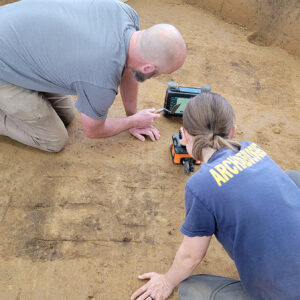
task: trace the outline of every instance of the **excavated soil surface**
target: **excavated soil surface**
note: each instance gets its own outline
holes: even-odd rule
[[[161,139],[156,142],[147,141],[143,143],[135,139],[127,132],[111,138],[96,140],[85,139],[82,131],[79,114],[69,128],[70,139],[65,149],[60,154],[46,153],[24,146],[5,137],[0,137],[0,299],[10,300],[31,299],[38,300],[43,299],[128,299],[132,292],[141,285],[136,275],[149,271],[166,272],[182,239],[179,228],[184,219],[184,186],[187,179],[182,167],[172,165],[169,149],[172,135],[178,132],[180,121],[161,117],[155,124],[161,133]],[[206,83],[230,101],[235,109],[239,128],[237,136],[241,140],[251,140],[262,146],[283,169],[300,169],[300,84],[300,60],[279,48],[259,46],[248,42],[245,29],[236,25],[229,24],[200,8],[181,0],[129,0],[128,2],[140,15],[142,29],[157,23],[173,23],[181,31],[187,43],[188,57],[183,67],[171,75],[164,75],[141,84],[139,91],[139,109],[163,106],[167,81],[173,80],[183,85],[198,87]],[[213,239],[206,257],[196,271],[238,278],[235,266],[218,242]],[[110,116],[117,117],[125,115],[119,95],[110,111]],[[170,299],[177,299],[176,290]]]

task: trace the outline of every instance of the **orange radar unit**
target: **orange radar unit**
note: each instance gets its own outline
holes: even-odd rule
[[[185,146],[180,143],[180,141],[182,138],[182,134],[181,130],[179,130],[179,134],[176,134],[172,136],[173,143],[170,148],[173,163],[177,165],[184,165],[184,173],[187,174],[194,171],[194,165],[200,165],[200,161],[193,159],[188,153]]]

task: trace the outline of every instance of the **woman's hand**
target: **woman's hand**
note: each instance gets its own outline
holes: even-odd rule
[[[140,288],[131,296],[131,300],[164,300],[168,298],[171,294],[174,288],[171,285],[167,280],[165,276],[165,275],[160,274],[153,272],[149,273],[146,273],[138,276],[139,279],[150,279],[147,283]]]
[[[165,300],[170,296],[174,288],[182,281],[192,274],[194,269],[201,261],[205,255],[207,249],[211,238],[211,236],[192,237],[184,236],[183,240],[176,254],[172,265],[168,272],[164,275],[152,272],[153,273],[146,273],[137,277],[140,279],[150,279],[147,283],[140,288],[131,296],[131,300]]]

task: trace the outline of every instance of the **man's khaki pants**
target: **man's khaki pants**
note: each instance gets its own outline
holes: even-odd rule
[[[37,92],[9,84],[0,84],[0,135],[4,135],[24,144],[46,151],[57,152],[61,150],[65,145],[68,139],[68,134],[65,125],[69,124],[74,119],[75,113],[74,102],[72,96],[68,96],[59,94]]]

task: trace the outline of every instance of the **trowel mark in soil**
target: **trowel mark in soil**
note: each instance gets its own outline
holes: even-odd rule
[[[63,254],[61,253],[59,249],[61,246],[61,242],[59,241],[51,241],[36,239],[34,237],[34,239],[27,241],[22,249],[19,249],[19,254],[23,254],[21,256],[25,255],[25,256],[29,257],[32,261],[51,261],[64,258]]]
[[[0,248],[0,253],[2,257],[20,257],[34,261],[50,261],[64,259],[85,258],[89,258],[98,256],[105,251],[111,251],[116,248],[125,247],[131,243],[152,242],[145,236],[144,231],[146,224],[141,224],[127,211],[126,207],[120,211],[120,216],[116,217],[111,217],[108,210],[104,210],[99,207],[97,211],[88,204],[86,208],[76,209],[76,215],[73,209],[62,209],[58,206],[54,207],[36,207],[12,208],[7,217],[5,226],[11,228],[11,232],[5,234],[3,243]],[[148,211],[151,213],[151,203]],[[146,206],[150,204],[142,203]],[[109,230],[108,225],[113,230]]]
[[[7,250],[5,248],[1,256],[13,255],[17,257],[29,257],[32,261],[41,260],[43,261],[56,259],[61,257],[58,250],[57,250],[59,243],[55,241],[48,242],[40,239],[43,234],[46,220],[51,212],[51,208],[47,207],[40,207],[38,208],[25,208],[21,215],[18,211],[19,209],[15,208],[13,214],[16,216],[10,215],[14,217],[14,225],[12,233],[12,240],[10,236],[8,236]]]
[[[255,32],[247,37],[247,39],[249,42],[258,46],[261,46],[268,47],[272,45],[272,40],[270,40],[270,38],[263,33],[261,32]]]

